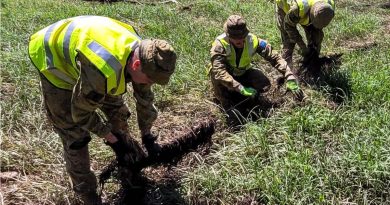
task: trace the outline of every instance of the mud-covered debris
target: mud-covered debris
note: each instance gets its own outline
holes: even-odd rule
[[[150,155],[143,159],[137,162],[136,161],[134,165],[130,165],[132,170],[140,170],[149,166],[157,165],[174,162],[179,160],[183,155],[197,148],[201,145],[206,144],[211,142],[211,137],[215,131],[215,119],[209,119],[197,123],[191,127],[189,131],[180,136],[171,136],[172,141],[161,144],[161,150],[158,155]],[[104,168],[99,176],[100,185],[104,186],[104,184],[111,176],[118,177],[117,171],[118,172],[116,160],[113,160],[109,165]]]

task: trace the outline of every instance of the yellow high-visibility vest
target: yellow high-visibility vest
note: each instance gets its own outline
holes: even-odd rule
[[[139,44],[141,40],[132,26],[107,17],[93,16],[79,16],[59,21],[37,32],[30,37],[29,50],[29,55],[31,60],[36,68],[55,86],[63,89],[72,90],[80,74],[75,62],[76,54],[81,53],[106,77],[107,85],[106,93],[112,95],[118,95],[122,94],[126,91],[125,74],[125,69],[127,60],[130,54]]]
[[[316,2],[320,2],[321,1],[330,4],[333,9],[335,9],[335,7],[334,0],[275,0],[278,7],[282,9],[285,13],[289,13],[288,12],[293,4],[294,4],[298,5],[299,11],[299,15],[300,19],[299,24],[304,25],[308,25],[310,22],[309,16],[310,17],[309,13],[311,8]]]
[[[236,59],[236,53],[234,47],[230,44],[229,39],[225,33],[217,37],[216,41],[217,41],[221,42],[226,52],[226,54],[229,66],[233,69],[232,72],[233,75],[238,76],[242,75],[246,70],[250,68],[251,61],[253,56],[256,52],[256,50],[259,44],[259,40],[258,39],[255,35],[250,33],[246,36],[243,51],[240,58],[239,64],[237,66]]]

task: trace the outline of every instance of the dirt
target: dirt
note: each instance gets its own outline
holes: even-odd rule
[[[374,38],[369,36],[367,36],[363,38],[359,38],[349,39],[345,40],[341,45],[348,50],[353,51],[358,51],[356,50],[362,51],[366,51],[375,47],[378,46],[378,45]]]
[[[6,101],[12,99],[12,95],[14,94],[16,89],[15,88],[15,87],[13,83],[2,82],[1,84],[1,88],[0,93],[1,93],[0,98],[1,101]]]
[[[15,181],[19,174],[18,172],[13,171],[9,171],[7,172],[0,172],[0,181],[3,183],[10,181]]]
[[[383,3],[378,6],[381,8],[386,9],[390,9],[390,2],[386,2],[388,3]]]

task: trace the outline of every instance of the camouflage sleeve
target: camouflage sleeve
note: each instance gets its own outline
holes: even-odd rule
[[[150,130],[153,124],[157,117],[157,110],[154,105],[153,103],[154,99],[154,94],[151,89],[151,85],[139,84],[133,82],[134,96],[136,100],[136,104],[137,118],[138,124],[142,134]]]
[[[299,8],[295,3],[290,9],[288,13],[285,15],[284,24],[284,28],[286,32],[292,41],[298,44],[298,45],[301,49],[305,49],[307,47],[306,46],[296,26],[299,22],[300,19],[299,14]]]
[[[214,41],[213,45],[210,51],[211,57],[211,61],[212,67],[210,71],[210,77],[219,82],[226,87],[231,90],[237,90],[240,85],[240,83],[235,80],[232,76],[232,75],[228,73],[226,64],[227,62],[226,52],[221,43],[217,40],[215,41]]]
[[[100,116],[96,111],[97,109],[101,107],[106,95],[106,82],[105,78],[99,70],[91,63],[84,57],[78,57],[79,60],[77,62],[80,69],[80,76],[75,87],[74,86],[71,105],[71,109],[73,121],[78,124],[80,127],[93,133],[100,137],[103,137],[108,134],[111,130],[110,124],[106,124]]]
[[[106,95],[102,106],[100,109],[105,115],[107,119],[111,126],[111,133],[127,132],[128,130],[128,125],[127,120],[130,116],[131,115],[129,110],[125,103],[123,98],[122,96],[118,96]]]
[[[259,45],[257,48],[256,52],[266,60],[275,68],[287,78],[288,77],[293,74],[285,59],[282,58],[280,54],[279,54],[275,51],[273,51],[271,45],[264,40],[260,39],[258,39],[259,41]]]

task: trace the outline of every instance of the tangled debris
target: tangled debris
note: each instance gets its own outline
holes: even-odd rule
[[[215,119],[208,118],[196,123],[185,133],[180,136],[172,136],[171,141],[165,142],[160,144],[161,150],[158,155],[149,155],[145,158],[132,164],[132,170],[139,170],[151,166],[174,163],[176,162],[187,153],[198,148],[200,146],[204,144],[211,143],[211,137],[215,131]],[[122,186],[120,190],[117,194],[117,204],[130,204],[130,198],[132,204],[136,203],[133,196],[138,196],[135,198],[140,198],[144,193],[144,184],[148,182],[141,175],[133,176],[133,187],[126,187]],[[102,189],[104,189],[104,185],[108,179],[112,177],[120,182],[118,171],[118,165],[116,160],[113,160],[109,165],[104,168],[99,176],[99,181]]]

